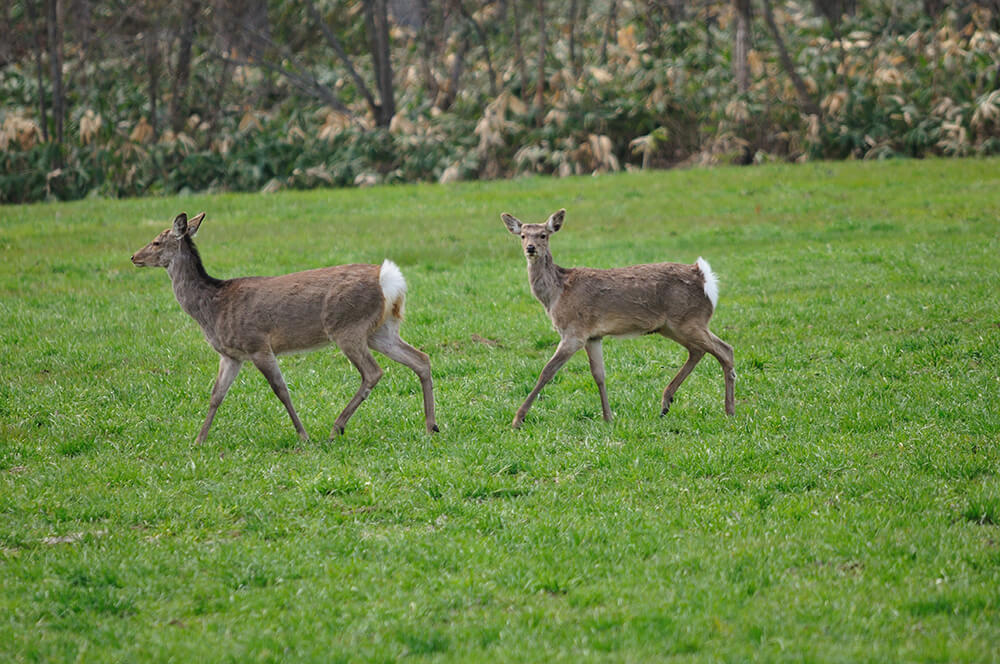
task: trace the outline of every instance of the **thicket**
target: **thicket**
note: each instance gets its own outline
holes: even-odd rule
[[[773,5],[771,0],[532,0],[464,1],[390,0],[118,2],[82,0],[24,0],[3,5],[12,38],[0,48],[0,202],[225,190],[253,191],[414,181],[507,177],[525,173],[571,174],[710,163],[1000,153],[1000,4],[995,0],[957,3],[830,0]]]

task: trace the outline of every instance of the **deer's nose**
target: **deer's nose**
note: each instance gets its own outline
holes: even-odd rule
[[[526,252],[529,254],[534,254],[536,250],[534,245],[528,245],[526,248]]]

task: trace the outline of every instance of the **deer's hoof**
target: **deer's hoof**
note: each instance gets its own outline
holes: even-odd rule
[[[440,431],[439,427],[436,424],[431,427],[430,432],[435,433],[439,433]]]
[[[345,435],[346,431],[346,427],[338,425],[335,426],[331,434],[331,440]]]
[[[662,407],[660,415],[662,417],[668,414],[671,405],[674,397],[670,397],[667,401],[665,401]]]

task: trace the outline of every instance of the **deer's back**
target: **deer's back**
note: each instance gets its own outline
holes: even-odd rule
[[[329,343],[342,331],[368,328],[365,333],[375,328],[381,320],[384,304],[378,278],[380,266],[355,264],[322,268],[272,277],[244,277],[225,282],[219,290],[215,331],[217,350],[231,354],[251,354],[267,348],[276,353],[286,353],[312,349]]]
[[[637,335],[671,328],[677,322],[701,318],[707,321],[712,312],[712,306],[704,292],[704,278],[695,265],[672,263],[656,263],[609,269],[575,268],[566,271],[563,292],[550,314],[559,330],[578,330],[592,337]]]

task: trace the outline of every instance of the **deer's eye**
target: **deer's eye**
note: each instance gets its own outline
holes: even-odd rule
[[[156,246],[160,246],[161,244],[161,242],[159,241],[155,241],[151,243],[153,244],[151,245]]]
[[[522,234],[519,236],[523,239],[526,237],[524,236],[526,235]]]
[[[543,235],[540,235],[540,239],[546,239],[547,236],[545,234],[541,234]]]

